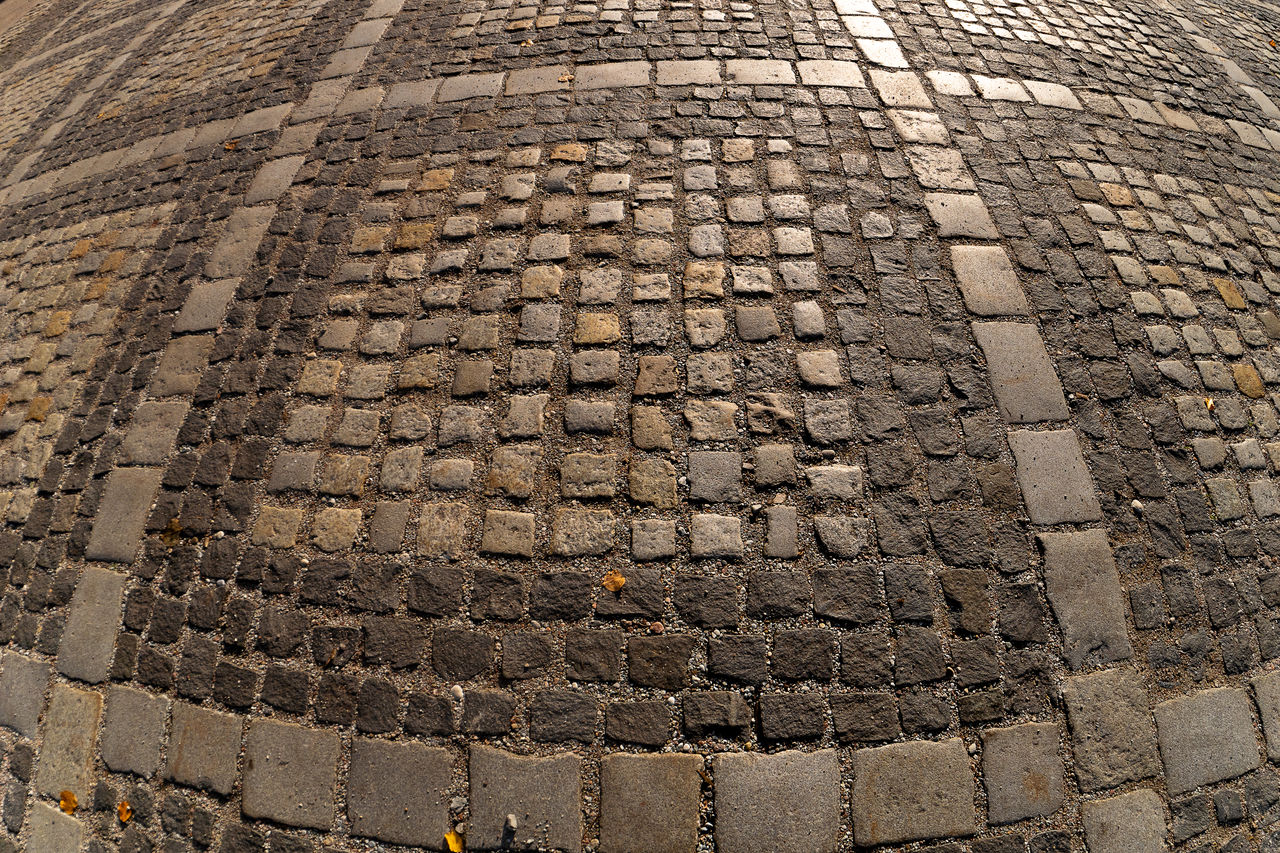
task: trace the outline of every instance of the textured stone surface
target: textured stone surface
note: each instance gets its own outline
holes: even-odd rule
[[[960,739],[951,739],[936,743],[917,742],[860,750],[855,753],[852,807],[855,840],[861,846],[974,834],[976,829],[973,802],[973,778],[967,750]]]
[[[1156,792],[1144,789],[1119,796],[1085,803],[1081,809],[1089,853],[1160,853],[1168,848],[1165,844],[1166,828],[1165,811]]]
[[[448,829],[445,793],[451,769],[448,753],[442,749],[413,744],[396,744],[358,737],[352,745],[346,785],[346,812],[353,834],[395,844],[427,846],[437,845]]]
[[[1022,424],[1065,420],[1069,413],[1055,372],[1036,327],[1025,323],[984,322],[972,324],[973,334],[984,353],[993,390],[1002,415],[1008,423]]]
[[[52,667],[45,663],[13,651],[6,651],[0,658],[0,723],[21,735],[30,738],[35,737]]]
[[[292,724],[256,719],[249,724],[245,742],[245,766],[243,783],[242,808],[246,816],[266,819],[292,826],[326,829],[333,824],[340,743],[336,734],[326,731],[316,731]]]
[[[604,853],[639,853],[651,850],[692,851],[697,848],[702,757],[694,755],[662,755],[646,756],[612,755],[601,761],[601,825],[600,848]]]
[[[987,793],[989,821],[998,824],[1009,823],[1040,815],[1051,815],[1063,806],[1064,800],[1064,768],[1059,753],[1060,732],[1056,726],[1049,724],[1028,723],[1001,729],[990,729],[983,733],[982,769]]]
[[[474,746],[470,749],[469,774],[471,789],[471,819],[466,830],[470,843],[482,849],[499,849],[512,843],[524,848],[544,846],[571,851],[581,850],[580,759],[572,753],[549,758],[523,757],[485,746]],[[514,815],[516,819],[508,840],[509,815]]]
[[[1154,709],[1161,756],[1163,760],[1166,781],[1171,794],[1182,793],[1200,786],[1241,775],[1261,764],[1248,694],[1242,689],[1216,688],[1160,703]]]
[[[174,706],[167,752],[166,778],[188,786],[202,788],[224,795],[229,793],[235,784],[243,723],[242,719],[238,716],[196,707],[178,701]]]
[[[1075,772],[1082,789],[1091,791],[1114,787],[1126,781],[1142,779],[1158,774],[1161,769],[1147,695],[1135,673],[1130,670],[1114,669],[1090,675],[1073,676],[1064,681],[1062,689],[1066,704],[1075,758]]]
[[[60,672],[68,677],[91,683],[105,681],[113,658],[114,643],[119,624],[122,600],[126,577],[118,572],[91,567],[84,570],[72,598],[66,624],[58,653],[57,667]]]
[[[1083,459],[1075,432],[1068,430],[1044,431],[1019,430],[1009,433],[1009,442],[1014,454],[1018,478],[1029,514],[1034,523],[1047,525],[1063,523],[1096,521],[1102,518],[1102,511],[1094,491],[1094,485]]]
[[[839,769],[833,749],[808,754],[790,750],[770,755],[720,753],[714,758],[716,823],[715,842],[718,848],[739,850],[749,853],[782,848],[823,853],[836,850],[841,815]]]
[[[169,702],[165,696],[154,696],[144,691],[125,687],[114,686],[107,691],[105,716],[99,744],[104,763],[114,772],[127,772],[148,778],[155,774],[160,766],[161,750],[169,715]]]
[[[51,689],[49,705],[41,724],[43,741],[34,788],[41,794],[57,799],[61,791],[69,790],[81,801],[87,801],[92,789],[92,766],[95,756],[102,700],[98,693],[57,684]]]
[[[1128,658],[1132,655],[1119,579],[1110,547],[1103,531],[1092,530],[1073,533],[1041,533],[1038,539],[1044,551],[1044,576],[1046,593],[1063,634],[1063,655],[1072,669],[1079,669],[1089,657],[1094,656],[1104,664]]]

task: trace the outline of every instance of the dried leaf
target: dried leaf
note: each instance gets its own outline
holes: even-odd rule
[[[62,790],[60,794],[59,808],[65,813],[69,815],[73,813],[78,806],[78,801],[75,793],[69,790]]]
[[[558,77],[558,82],[563,83],[571,82],[574,78],[574,75],[570,73],[567,73]]]
[[[626,583],[626,577],[616,570],[609,570],[605,575],[602,582],[603,587],[611,592],[619,592]]]
[[[450,853],[462,853],[463,849],[463,838],[454,830],[450,830],[445,835],[444,839]]]
[[[1210,397],[1205,397],[1204,400],[1206,407],[1209,411],[1214,411],[1216,407],[1214,399]]]
[[[133,815],[133,811],[128,801],[123,799],[118,806],[117,809],[118,818],[122,824],[127,824]]]
[[[229,151],[237,149],[238,145],[238,140],[230,140],[224,143],[224,149]]]

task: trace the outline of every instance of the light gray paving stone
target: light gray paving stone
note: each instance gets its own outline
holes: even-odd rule
[[[174,332],[183,332],[212,331],[220,326],[239,285],[239,279],[226,279],[221,281],[201,283],[193,287],[185,303],[174,324]]]
[[[659,850],[675,853],[693,853],[697,848],[703,760],[699,755],[638,755],[616,754],[601,759],[600,853],[646,853]]]
[[[908,146],[907,158],[913,171],[922,187],[929,189],[958,190],[975,190],[976,186],[964,162],[962,154],[957,150],[930,144]]]
[[[114,685],[108,690],[104,721],[100,741],[100,747],[104,762],[110,770],[120,773],[131,773],[147,778],[152,777],[160,767],[161,750],[170,704],[166,697],[153,695],[144,690]]]
[[[650,83],[650,63],[642,61],[629,61],[583,66],[577,66],[574,83],[575,89],[588,90],[606,88],[622,88],[646,86]]]
[[[967,308],[970,312],[982,316],[1026,316],[1030,311],[1025,295],[1005,250],[997,246],[951,246],[952,265]]]
[[[69,677],[90,683],[105,681],[113,658],[116,634],[120,623],[124,586],[127,579],[124,574],[96,567],[87,567],[82,574],[72,598],[57,658],[58,671]]]
[[[754,59],[732,59],[726,61],[726,70],[727,82],[739,85],[790,85],[796,82],[795,72],[790,63],[782,60]]]
[[[870,69],[869,74],[873,85],[877,93],[886,106],[931,109],[933,105],[916,74],[909,71],[889,71],[881,69]]]
[[[962,73],[953,71],[937,70],[925,71],[925,76],[929,79],[935,90],[940,94],[959,97],[972,97],[975,93],[967,77]]]
[[[80,689],[57,683],[52,689],[48,708],[42,723],[43,742],[40,751],[35,787],[39,793],[56,799],[63,790],[71,790],[80,802],[88,803],[92,788],[92,770],[103,697],[95,691]]]
[[[1161,755],[1164,763],[1166,782],[1171,795],[1181,794],[1201,786],[1239,776],[1259,766],[1261,762],[1247,693],[1244,689],[1216,688],[1160,703],[1154,709]]]
[[[1273,761],[1280,760],[1280,672],[1273,672],[1254,677],[1251,683],[1253,687],[1260,720],[1266,737],[1268,759]]]
[[[480,74],[466,74],[444,79],[437,91],[437,100],[442,103],[464,100],[481,97],[496,97],[502,90],[504,73],[482,73]]]
[[[557,91],[568,91],[572,85],[572,75],[567,65],[552,65],[510,71],[507,77],[504,93],[508,96],[526,95]]]
[[[212,335],[194,335],[171,339],[149,386],[150,395],[156,397],[191,394],[195,391],[201,376],[207,365],[214,341]]]
[[[221,795],[229,794],[235,784],[243,723],[242,717],[197,707],[183,702],[176,702],[173,708],[172,723],[167,749],[165,778],[186,786],[205,789]]]
[[[974,194],[934,192],[925,194],[925,206],[939,229],[939,237],[963,237],[985,239],[999,239],[1000,235],[981,196]]]
[[[163,402],[149,401],[139,405],[134,414],[132,422],[121,443],[116,458],[119,465],[158,465],[164,462],[175,446],[177,435],[186,416],[190,404],[181,401]]]
[[[1147,788],[1116,797],[1083,803],[1081,809],[1089,853],[1162,853],[1167,849],[1165,844],[1166,828],[1165,811],[1158,794]]]
[[[796,853],[830,853],[837,849],[837,839],[841,822],[840,773],[835,749],[826,749],[810,753],[791,750],[773,754],[721,753],[714,757],[715,840],[717,849],[753,853],[786,850]]]
[[[1023,80],[1023,85],[1027,88],[1038,103],[1044,106],[1049,106],[1078,111],[1084,108],[1069,87],[1059,84],[1045,81]]]
[[[48,664],[13,651],[5,651],[0,656],[0,725],[6,726],[24,737],[34,738],[37,732],[40,714],[44,705],[44,696],[49,684],[51,668]]]
[[[972,78],[977,87],[982,98],[990,100],[996,100],[1022,102],[1030,102],[1031,98],[1019,83],[1020,82],[1007,78],[994,78],[983,75],[973,74]]]
[[[1063,634],[1063,655],[1072,669],[1079,669],[1091,655],[1104,664],[1129,658],[1134,654],[1128,635],[1120,581],[1105,531],[1089,530],[1080,532],[1040,534],[1038,538],[1044,553],[1044,574],[1046,593]]]
[[[245,766],[241,809],[246,816],[270,820],[291,826],[328,830],[333,827],[340,743],[337,733],[326,730],[315,730],[294,724],[259,719],[250,722],[245,747]]]
[[[104,492],[85,553],[87,559],[113,562],[132,562],[140,544],[146,520],[160,485],[162,472],[154,469],[133,468],[115,470],[109,474]]]
[[[512,846],[518,849],[552,848],[577,853],[582,845],[581,782],[581,758],[571,753],[542,758],[518,755],[482,745],[471,745],[469,767],[471,797],[467,844],[481,850],[505,849]],[[516,817],[511,843],[506,840],[508,815]]]
[[[973,835],[976,831],[976,814],[973,800],[974,779],[967,751],[961,738],[953,738],[940,742],[914,742],[857,750],[853,755],[854,773],[852,808],[855,843],[863,846],[947,837]]]
[[[365,738],[355,738],[352,744],[346,787],[346,811],[352,834],[395,844],[432,847],[438,845],[449,828],[446,794],[450,781],[452,761],[446,749],[413,743],[395,743]]]
[[[838,88],[866,88],[866,81],[857,63],[849,61],[831,60],[807,60],[796,63],[803,85]]]
[[[260,205],[237,209],[228,217],[221,237],[212,249],[204,270],[205,277],[215,280],[237,277],[245,272],[253,262],[258,246],[276,212],[275,205]]]
[[[35,802],[32,807],[28,823],[29,828],[27,842],[23,849],[28,853],[72,853],[81,849],[83,830],[81,822],[72,816],[64,814],[55,806],[44,802]]]
[[[1072,429],[1053,431],[1018,430],[1009,433],[1008,439],[1016,461],[1015,468],[1032,523],[1044,525],[1097,521],[1102,518],[1101,508],[1095,493],[1093,482],[1083,460],[1077,436]]]
[[[1037,326],[1027,323],[993,322],[974,322],[971,329],[985,356],[990,384],[1002,415],[1008,423],[1020,424],[1067,420],[1069,412],[1054,366],[1048,355]]]
[[[705,85],[717,85],[721,83],[721,75],[718,61],[712,60],[663,60],[656,63],[656,83],[660,86]]]
[[[239,117],[232,127],[229,136],[233,138],[238,138],[279,128],[292,111],[293,103],[286,103],[249,112]]]
[[[305,160],[305,155],[294,155],[270,160],[259,169],[246,192],[245,203],[249,205],[255,205],[280,198],[291,186],[295,176]],[[176,328],[175,331],[184,331]]]
[[[988,820],[994,824],[1011,823],[1032,817],[1054,814],[1064,803],[1064,767],[1059,752],[1059,728],[1051,723],[1027,723],[1021,725],[986,730],[983,734],[982,773],[988,797]]]
[[[1095,791],[1154,776],[1161,770],[1147,692],[1135,672],[1127,669],[1114,669],[1091,674],[1069,677],[1064,680],[1062,691],[1071,732],[1075,771],[1082,791]]]
[[[393,109],[418,106],[427,106],[432,103],[441,81],[437,79],[415,81],[395,84],[390,87],[383,105],[385,109]]]

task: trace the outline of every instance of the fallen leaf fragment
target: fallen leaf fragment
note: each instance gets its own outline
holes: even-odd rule
[[[65,813],[69,815],[75,811],[78,805],[78,801],[75,793],[69,790],[64,790],[60,792],[59,808]]]
[[[1205,397],[1204,400],[1206,407],[1209,411],[1214,411],[1216,407],[1214,399],[1210,397]]]
[[[230,140],[224,143],[224,149],[229,151],[237,149],[238,145],[238,140]]]
[[[616,570],[609,570],[605,575],[602,582],[602,586],[610,592],[619,592],[626,583],[626,577]]]
[[[127,799],[120,802],[117,808],[117,814],[119,819],[122,824],[127,824],[133,815],[133,811]]]
[[[570,73],[566,73],[558,78],[558,82],[562,83],[566,83],[571,81],[574,79],[574,75]]]
[[[450,853],[462,853],[463,849],[463,840],[461,835],[454,830],[450,830],[445,835],[444,839]]]

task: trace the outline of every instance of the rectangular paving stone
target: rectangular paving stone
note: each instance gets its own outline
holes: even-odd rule
[[[880,69],[869,69],[872,83],[877,93],[887,107],[933,108],[933,105],[917,75],[910,71],[891,71]]]
[[[32,807],[28,823],[29,830],[26,844],[23,849],[28,853],[70,853],[81,850],[83,832],[81,822],[72,816],[62,813],[56,806],[43,802],[35,802]]]
[[[160,485],[162,474],[159,470],[143,468],[113,470],[107,477],[107,482],[85,553],[87,559],[114,562],[131,562],[137,552],[144,530],[144,526]]]
[[[1170,795],[1177,795],[1211,783],[1240,776],[1261,764],[1247,692],[1242,689],[1216,688],[1160,703],[1154,707],[1160,751],[1164,764],[1166,781]]]
[[[703,85],[717,85],[721,83],[721,75],[718,61],[712,60],[663,60],[656,63],[656,85],[663,86]]]
[[[297,173],[305,161],[305,155],[294,155],[270,160],[259,169],[246,192],[244,200],[246,204],[255,205],[278,199],[290,188]]]
[[[1064,803],[1064,767],[1059,752],[1059,728],[1051,723],[1028,723],[1020,725],[986,730],[983,734],[982,773],[988,797],[988,821],[993,824],[1011,823],[1032,817],[1054,814]]]
[[[576,68],[574,87],[583,90],[647,86],[649,82],[650,63],[642,61],[631,61],[582,66]]]
[[[7,651],[0,654],[0,724],[27,738],[34,738],[37,732],[40,714],[44,705],[44,694],[49,685],[51,668],[48,664],[13,651]]]
[[[982,349],[987,363],[989,380],[1001,414],[1010,423],[1022,424],[1067,420],[1069,412],[1054,366],[1048,355],[1037,326],[1027,323],[991,322],[974,322],[972,328],[976,341]]]
[[[699,755],[637,755],[615,754],[601,759],[600,853],[647,853],[659,850],[674,853],[693,853],[697,848],[703,760]]]
[[[340,741],[337,733],[327,730],[315,730],[292,724],[260,719],[250,721],[245,749],[245,768],[241,809],[247,817],[271,820],[291,826],[328,830],[333,827]]]
[[[1102,515],[1092,479],[1084,462],[1077,437],[1072,429],[1054,431],[1019,430],[1008,433],[1008,439],[1015,458],[1015,469],[1032,522],[1041,525],[1101,521]]]
[[[469,823],[466,835],[468,846],[483,850],[536,848],[540,846],[577,853],[582,845],[581,780],[581,758],[569,752],[545,758],[518,755],[486,746],[472,745],[470,749],[469,768],[471,798]],[[507,815],[515,815],[516,825],[510,844],[506,837]]]
[[[1040,534],[1038,538],[1044,553],[1044,573],[1046,593],[1063,634],[1063,655],[1072,669],[1079,669],[1092,654],[1098,662],[1109,663],[1132,657],[1133,650],[1129,640],[1121,585],[1105,530],[1090,530],[1081,532]]]
[[[514,70],[508,73],[504,93],[509,96],[536,94],[555,91],[568,91],[572,86],[572,75],[568,66],[559,65]]]
[[[203,272],[207,278],[218,280],[239,276],[247,270],[254,260],[258,246],[276,212],[274,204],[238,208],[228,217],[222,235],[211,251]]]
[[[972,313],[982,316],[1025,316],[1030,312],[1026,297],[1005,250],[997,246],[951,246],[952,266],[967,309]]]
[[[158,465],[164,463],[175,446],[177,436],[189,408],[189,404],[181,401],[165,402],[148,401],[139,405],[135,411],[131,423],[117,452],[116,460],[119,465]]]
[[[1164,853],[1166,830],[1165,810],[1159,795],[1147,788],[1116,797],[1083,803],[1081,810],[1089,853]]]
[[[38,793],[57,799],[62,790],[71,790],[81,803],[88,803],[92,788],[92,769],[102,702],[102,696],[95,691],[78,689],[62,684],[54,684],[42,727],[43,742],[40,751],[35,787]]]
[[[1280,760],[1280,672],[1273,672],[1254,677],[1251,683],[1254,689],[1255,698],[1267,743],[1267,758],[1273,761]],[[0,675],[0,683],[4,677]]]
[[[112,686],[107,693],[105,716],[100,741],[100,747],[104,762],[110,770],[120,773],[132,773],[148,779],[159,770],[162,743],[169,711],[169,700],[163,696],[153,695],[144,690],[121,686]]]
[[[1084,108],[1069,88],[1063,85],[1045,81],[1023,80],[1023,84],[1040,105],[1049,106],[1078,111]]]
[[[346,808],[351,834],[400,845],[436,847],[449,829],[446,793],[450,783],[452,761],[446,749],[413,743],[395,743],[356,737],[352,744],[346,787]]]
[[[1062,691],[1071,732],[1075,771],[1082,791],[1095,791],[1154,776],[1161,771],[1147,693],[1136,673],[1127,669],[1113,669],[1087,675],[1069,677],[1064,680]]]
[[[437,92],[437,100],[442,103],[481,97],[495,97],[501,93],[504,77],[504,73],[484,73],[480,74],[467,74],[447,78],[442,81]]]
[[[783,60],[749,59],[731,59],[726,62],[727,83],[739,85],[790,85],[796,82],[795,72],[790,63]]]
[[[974,780],[967,751],[961,738],[953,738],[939,742],[914,742],[857,750],[853,756],[854,778],[852,800],[852,812],[855,843],[865,846],[938,838],[974,835],[976,816],[973,802]]]
[[[197,335],[171,339],[149,385],[150,396],[159,397],[191,394],[196,390],[202,374],[207,366],[209,354],[212,350],[214,339],[212,335]]]
[[[797,63],[797,68],[803,85],[827,87],[866,88],[866,81],[857,63],[849,61],[827,60],[805,60]]]
[[[713,757],[716,849],[752,853],[786,850],[792,853],[831,853],[837,849],[837,839],[841,823],[840,772],[835,749],[824,749],[809,753],[792,750],[771,754],[747,753],[721,753]]]
[[[925,193],[925,206],[938,228],[940,237],[963,237],[985,239],[999,239],[1000,235],[983,200],[977,194],[947,193]]]
[[[200,283],[193,287],[174,323],[173,332],[186,332],[213,331],[220,326],[239,285],[239,279],[226,279],[221,281]]]
[[[198,707],[182,702],[174,704],[171,731],[166,754],[167,758],[165,778],[186,786],[205,789],[224,796],[230,793],[235,783],[243,722],[241,717]]]
[[[124,587],[127,579],[124,574],[96,567],[87,567],[82,574],[72,598],[57,658],[57,668],[65,676],[90,683],[98,683],[106,680],[113,658],[116,634],[120,623]]]
[[[384,108],[391,109],[419,106],[427,106],[433,102],[441,82],[438,78],[429,80],[417,81],[393,84],[388,90],[386,98],[383,103]]]

